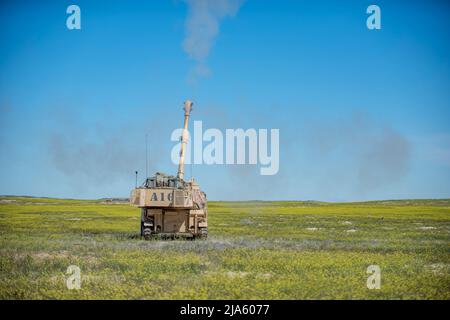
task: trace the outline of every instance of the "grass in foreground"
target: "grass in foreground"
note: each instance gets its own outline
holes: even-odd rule
[[[24,197],[0,197],[0,299],[239,299],[450,299],[450,200],[414,200],[353,203],[279,202],[209,202],[209,238],[205,241],[144,241],[139,238],[139,210],[126,204],[107,204],[103,201],[88,201],[32,198]],[[81,267],[82,282],[80,290],[68,290],[66,286],[66,271],[69,264]],[[381,269],[381,290],[369,290],[366,285],[368,265],[379,265]]]

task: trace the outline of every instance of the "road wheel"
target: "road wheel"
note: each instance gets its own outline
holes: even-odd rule
[[[143,228],[143,235],[146,240],[149,240],[151,237],[152,233],[150,228]]]
[[[204,228],[200,229],[200,238],[203,239],[207,239],[208,233],[208,232],[207,228]]]

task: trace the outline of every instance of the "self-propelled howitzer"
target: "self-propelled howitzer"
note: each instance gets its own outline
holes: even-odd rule
[[[141,235],[147,239],[157,235],[171,237],[181,236],[186,237],[193,238],[197,237],[206,238],[208,233],[207,215],[207,205],[206,194],[200,190],[199,186],[192,177],[189,181],[184,181],[184,168],[185,150],[188,139],[188,126],[189,118],[193,103],[188,100],[184,104],[184,126],[181,138],[181,148],[177,176],[171,176],[158,172],[152,177],[147,178],[141,186],[134,189],[131,194],[130,201],[132,205],[141,208]]]

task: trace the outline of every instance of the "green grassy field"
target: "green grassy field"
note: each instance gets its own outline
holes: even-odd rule
[[[139,236],[140,210],[125,204],[105,204],[100,201],[67,200],[18,197],[0,197],[0,298],[5,299],[269,299],[450,299],[450,200],[383,201],[360,203],[274,202],[209,202],[209,240],[185,241],[142,241]],[[68,290],[66,284],[66,270],[69,265],[78,265],[81,270],[81,290]],[[373,264],[381,267],[381,288],[370,290],[366,286],[368,266]]]

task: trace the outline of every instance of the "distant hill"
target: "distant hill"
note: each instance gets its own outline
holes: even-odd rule
[[[301,201],[303,200],[294,201],[290,200],[284,201],[264,201],[260,200],[242,201],[209,201],[210,206],[221,203],[226,203],[231,206],[236,207],[244,207],[255,206],[262,207],[275,206],[281,204],[286,207],[310,207],[334,205],[381,206],[450,206],[450,199],[406,199],[402,200],[381,200],[354,202],[326,202],[310,200]],[[114,198],[86,199],[88,200],[78,199],[69,199],[41,197],[6,195],[0,195],[0,204],[6,204],[10,203],[21,204],[60,204],[81,203],[90,204],[129,204],[129,198],[122,198],[118,197]]]

